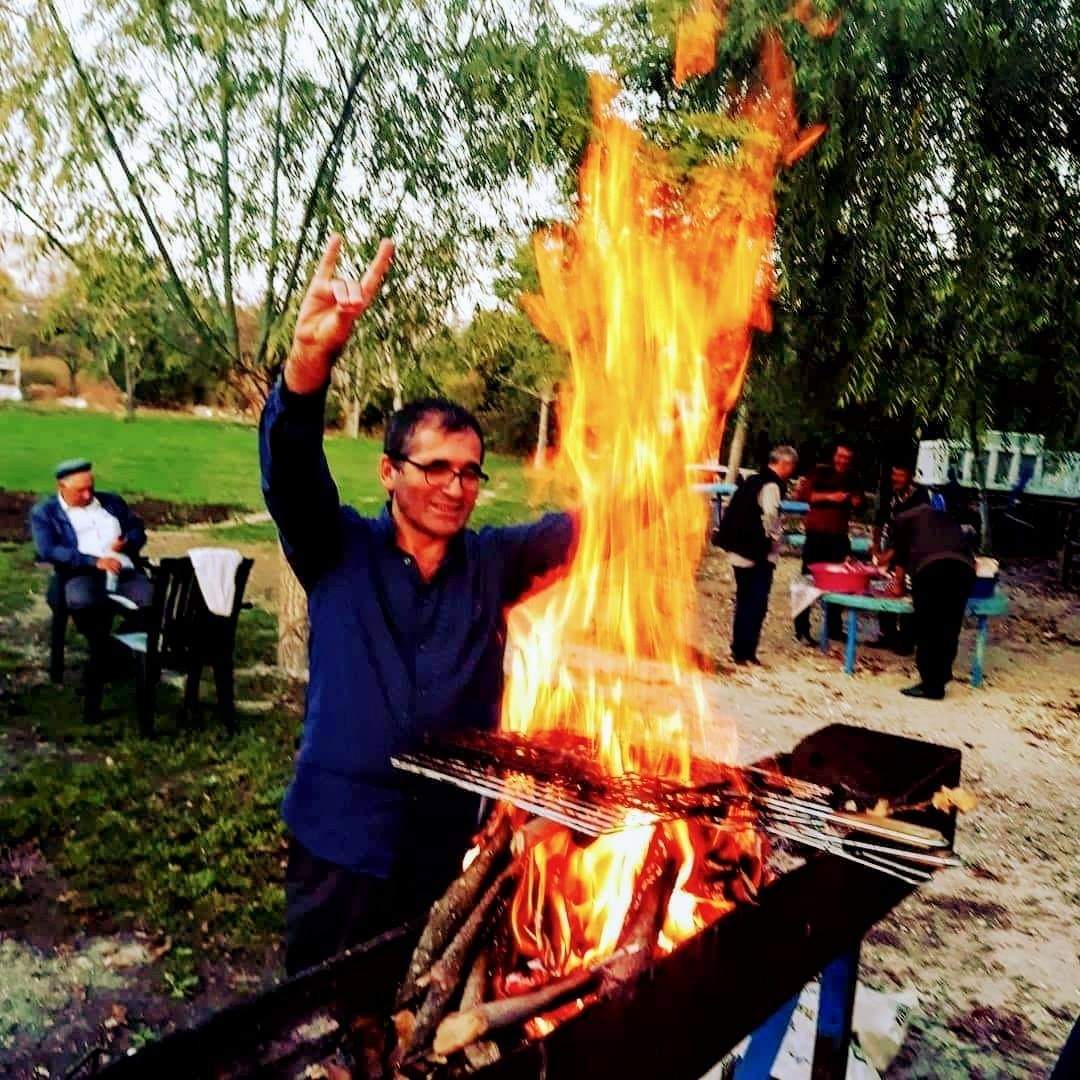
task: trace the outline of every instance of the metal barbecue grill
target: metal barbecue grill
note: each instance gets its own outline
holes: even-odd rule
[[[521,736],[474,731],[428,742],[423,748],[391,758],[395,767],[513,805],[590,836],[688,818],[708,818],[713,825],[744,829],[751,823],[788,842],[816,848],[915,884],[929,879],[933,870],[958,863],[947,851],[948,839],[938,830],[881,815],[839,808],[846,802],[857,806],[849,792],[791,777],[771,768],[719,766],[706,762],[696,763],[691,772],[722,774],[722,779],[690,788],[662,778],[629,773],[615,778],[593,770],[589,756],[576,748],[570,753]]]
[[[822,1001],[813,1069],[814,1078],[845,1076],[859,946],[866,931],[913,891],[912,853],[949,862],[951,852],[913,848],[892,838],[851,839],[858,834],[844,825],[842,845],[822,836],[812,851],[805,836],[822,832],[787,804],[812,804],[818,814],[837,815],[835,801],[866,809],[882,796],[895,806],[918,807],[903,816],[907,822],[952,842],[955,816],[929,805],[935,790],[959,784],[961,755],[956,749],[835,724],[804,739],[789,753],[698,786],[747,787],[754,810],[774,833],[794,831],[807,858],[761,890],[756,904],[741,904],[652,965],[640,976],[540,1038],[525,1042],[476,1074],[486,1080],[545,1077],[569,1080],[621,1075],[696,1080],[746,1036],[753,1037],[736,1077],[766,1077],[800,990],[813,976],[822,975]],[[132,1077],[183,1078],[297,1077],[355,1039],[358,1028],[384,1022],[421,927],[404,925],[287,982],[110,1065],[100,1075],[119,1080]],[[853,853],[890,858],[869,845],[906,849],[899,877],[850,859]],[[672,811],[655,808],[656,791],[642,793],[631,809],[659,820]],[[795,818],[789,825],[764,800],[780,799]],[[354,1078],[379,1076],[355,1054]],[[581,800],[580,777],[564,783],[564,791]],[[719,814],[735,804],[722,799],[709,809]]]

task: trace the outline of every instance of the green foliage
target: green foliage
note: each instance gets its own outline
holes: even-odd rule
[[[778,192],[777,241],[780,288],[773,334],[758,339],[749,397],[753,421],[778,436],[808,440],[843,423],[872,428],[884,423],[912,435],[917,427],[963,427],[992,420],[1000,427],[1043,432],[1059,444],[1080,438],[1080,366],[1076,344],[1080,327],[1080,193],[1076,131],[1080,37],[1069,5],[1056,0],[960,0],[862,0],[842,5],[843,20],[834,38],[816,41],[786,15],[789,0],[731,3],[714,73],[676,89],[671,74],[673,26],[682,5],[662,0],[609,10],[604,32],[630,91],[646,104],[654,135],[698,154],[716,132],[694,131],[696,116],[722,107],[727,93],[750,78],[763,30],[777,27],[794,62],[801,121],[827,123],[830,131],[809,156],[783,175]]]
[[[382,234],[407,241],[372,334],[385,348],[391,311],[415,334],[444,314],[460,288],[473,280],[476,252],[486,252],[516,215],[500,191],[540,168],[561,172],[583,143],[585,83],[573,36],[541,1],[513,8],[483,0],[424,4],[279,0],[269,6],[135,0],[90,3],[75,13],[52,0],[26,0],[25,17],[0,23],[0,54],[12,59],[0,69],[0,195],[24,224],[86,273],[80,245],[117,249],[136,281],[141,273],[163,282],[169,310],[185,325],[178,357],[213,353],[266,388],[268,370],[285,349],[297,293],[330,228],[340,229],[348,239],[346,271],[356,267]],[[260,298],[258,315],[246,321],[238,299],[242,284]],[[405,375],[388,371],[394,393]]]

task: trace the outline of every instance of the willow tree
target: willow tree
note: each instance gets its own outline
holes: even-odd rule
[[[801,121],[829,125],[825,138],[779,181],[776,262],[780,289],[772,333],[757,340],[748,403],[754,421],[790,438],[812,436],[841,415],[912,434],[921,424],[962,431],[991,422],[1043,432],[1060,443],[1080,439],[1080,147],[1076,103],[1080,96],[1080,32],[1069,0],[771,0],[731,0],[712,73],[676,88],[671,76],[672,37],[687,0],[651,0],[611,7],[605,27],[626,85],[645,103],[641,111],[655,138],[677,144],[688,157],[725,148],[699,121],[751,73],[763,31],[778,28],[794,63]],[[830,37],[814,36],[814,18],[840,23]]]
[[[581,141],[581,117],[564,108],[566,85],[584,84],[574,62],[574,46],[541,2],[514,7],[483,0],[437,0],[423,5],[369,0],[89,0],[75,11],[52,0],[13,0],[22,17],[0,20],[0,202],[51,249],[77,262],[78,244],[122,232],[133,261],[160,270],[198,348],[211,350],[265,392],[289,338],[288,314],[329,229],[339,229],[358,258],[383,234],[420,233],[436,248],[456,252],[442,273],[426,275],[427,303],[437,311],[473,275],[475,252],[487,250],[505,222],[504,185],[561,162]],[[285,576],[281,661],[293,673],[305,671],[299,587]],[[241,303],[259,307],[258,332],[245,338],[237,312]],[[384,302],[395,305],[392,279]]]

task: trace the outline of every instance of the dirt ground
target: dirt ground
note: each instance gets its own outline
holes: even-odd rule
[[[787,609],[787,585],[799,567],[796,559],[782,559],[760,655],[765,669],[734,668],[726,662],[731,614],[731,576],[723,555],[710,553],[701,569],[702,648],[714,659],[745,761],[793,746],[803,735],[840,720],[961,748],[964,756],[963,784],[978,796],[979,807],[959,820],[956,846],[966,865],[939,874],[872,931],[862,949],[861,979],[878,990],[912,989],[919,996],[906,1043],[888,1078],[1046,1077],[1080,1008],[1080,660],[1080,602],[1048,585],[1046,567],[1015,568],[1003,577],[1013,603],[1009,617],[993,622],[984,688],[973,690],[966,681],[974,630],[965,629],[954,682],[944,703],[906,699],[897,692],[915,679],[912,660],[862,648],[855,677],[844,676],[839,645],[827,657],[793,641]],[[48,966],[75,954],[89,973],[71,995],[60,995],[45,1045],[63,1042],[65,1027],[93,1013],[91,1024],[107,1026],[116,1004],[139,1015],[146,1031],[184,1023],[264,984],[272,971],[203,973],[211,992],[185,1005],[154,998],[138,964],[122,972],[88,950],[115,950],[131,945],[130,935],[89,942],[65,942],[30,955],[0,957],[5,967],[30,965],[26,980],[48,986]],[[250,591],[260,604],[273,607],[277,580],[276,549],[264,545],[240,545],[258,558]],[[197,530],[154,534],[150,548],[155,555],[178,553],[202,540]],[[106,977],[93,974],[100,967],[127,979],[126,990],[111,989]]]
[[[794,558],[782,559],[760,651],[765,669],[723,668],[730,639],[732,575],[722,554],[707,556],[701,576],[704,645],[725,679],[744,761],[787,746],[829,723],[844,722],[957,747],[963,752],[963,785],[979,797],[979,807],[959,820],[956,845],[965,865],[939,874],[872,931],[862,951],[861,979],[878,990],[915,989],[919,998],[907,1042],[889,1077],[1027,1077],[1047,1075],[1080,1009],[1080,598],[1046,586],[1046,567],[1017,568],[1001,582],[1013,601],[1009,617],[992,621],[984,687],[974,690],[966,682],[975,630],[965,629],[953,681],[944,702],[912,700],[897,693],[916,679],[913,661],[883,652],[860,648],[855,676],[845,677],[838,643],[827,657],[793,640],[788,612],[788,584],[800,566]],[[873,619],[861,619],[860,635],[874,636]]]

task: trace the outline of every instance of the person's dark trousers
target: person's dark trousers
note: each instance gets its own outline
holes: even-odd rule
[[[396,924],[397,886],[393,880],[355,873],[319,858],[306,849],[295,837],[290,837],[286,877],[286,973],[290,976],[322,962],[356,944],[366,941]]]
[[[732,658],[738,662],[756,659],[761,630],[767,613],[768,603],[775,567],[770,561],[750,567],[733,567],[736,586],[732,639]]]
[[[952,677],[952,670],[965,611],[974,581],[974,569],[967,564],[957,559],[941,559],[922,567],[912,578],[916,659],[922,687],[935,693],[943,692],[946,684]]]
[[[822,562],[843,562],[850,553],[850,543],[847,534],[807,532],[803,550],[802,569],[804,574],[809,572],[809,568],[812,564]],[[838,640],[844,637],[842,610],[834,605],[827,605],[828,637]],[[810,638],[810,607],[794,618],[794,630],[797,637]]]
[[[87,720],[96,720],[100,714],[105,679],[108,663],[110,636],[113,616],[119,609],[108,598],[105,572],[95,569],[69,577],[63,584],[65,603],[77,628],[87,639],[88,655],[83,677],[84,715]],[[123,570],[118,577],[116,593],[125,597],[141,608],[147,607],[152,600],[153,584],[142,574],[132,570]]]
[[[469,840],[453,836],[436,850],[412,833],[410,856],[393,876],[386,878],[351,871],[313,855],[295,836],[290,836],[286,881],[286,973],[290,976],[324,961],[391,928],[424,914],[460,872]]]

